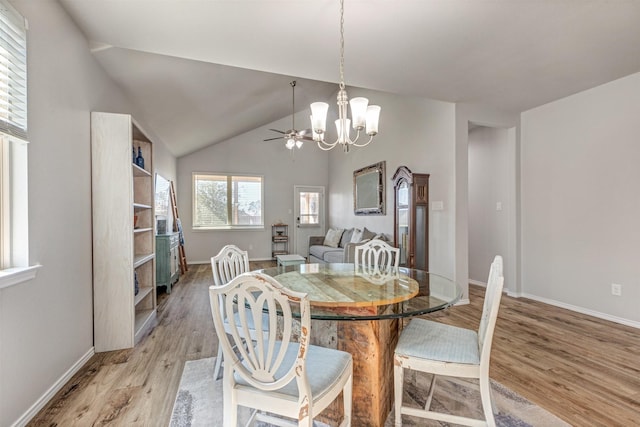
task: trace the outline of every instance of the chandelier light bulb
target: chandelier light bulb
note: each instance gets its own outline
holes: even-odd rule
[[[312,129],[314,133],[321,134],[326,131],[326,119],[329,106],[326,102],[315,102],[310,105],[312,113],[311,118],[312,125]]]
[[[368,99],[363,97],[352,98],[349,102],[350,103],[351,113],[353,120],[353,128],[357,130],[361,130],[365,128],[366,120],[366,115],[368,103]]]
[[[378,132],[378,126],[379,118],[381,107],[377,105],[369,105],[366,110],[366,131],[367,135],[371,136],[375,136]]]

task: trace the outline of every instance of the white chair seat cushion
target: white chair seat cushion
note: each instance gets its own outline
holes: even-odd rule
[[[480,361],[477,331],[475,331],[417,318],[412,320],[403,330],[395,350],[396,355],[447,362],[478,365]]]
[[[351,357],[349,353],[334,349],[331,349],[313,345],[307,346],[306,368],[313,367],[313,369],[307,369],[307,375],[312,394],[314,401],[322,398],[335,382],[349,369]],[[278,372],[276,372],[276,378],[280,378],[291,366],[295,362],[298,351],[298,345],[292,344],[288,347],[286,354]],[[291,400],[297,400],[298,394],[298,388],[294,378],[291,382],[284,387],[276,391],[265,391],[266,394],[284,397]],[[249,386],[247,382],[236,372],[234,378],[238,386]],[[250,388],[257,391],[254,387]]]

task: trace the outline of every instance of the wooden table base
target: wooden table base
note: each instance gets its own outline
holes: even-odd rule
[[[335,321],[313,320],[311,330],[311,342],[315,344],[339,349],[350,353],[353,357],[353,415],[352,425],[360,427],[383,427],[393,404],[393,354],[398,338],[398,319],[393,320],[355,321]],[[324,411],[319,419],[335,424],[341,420],[343,414],[342,399],[332,404]]]

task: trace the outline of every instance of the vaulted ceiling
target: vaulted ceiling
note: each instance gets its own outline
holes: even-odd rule
[[[94,55],[111,77],[126,90],[145,115],[144,119],[178,157],[292,114],[290,80],[296,80],[296,110],[300,111],[314,100],[326,100],[332,104],[339,78],[339,0],[59,0],[89,41]],[[640,71],[640,0],[345,0],[345,81],[350,86],[447,101],[481,104],[506,111],[520,112],[636,72]]]

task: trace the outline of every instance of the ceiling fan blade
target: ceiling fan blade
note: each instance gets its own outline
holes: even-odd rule
[[[299,139],[307,141],[314,141],[313,137],[304,135],[300,135],[296,138]]]
[[[273,138],[265,139],[262,141],[270,141],[277,140],[281,140],[284,138],[280,137],[277,137]]]
[[[311,129],[302,129],[304,130],[297,131],[297,135],[302,136],[304,136],[308,134],[311,134]]]
[[[269,130],[283,134],[286,134],[286,132],[280,130],[274,129],[269,129]]]

